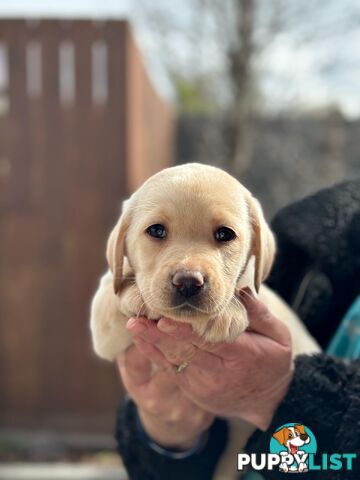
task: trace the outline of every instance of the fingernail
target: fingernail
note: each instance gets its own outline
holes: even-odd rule
[[[139,333],[145,331],[147,327],[146,326],[143,319],[142,321],[141,319],[136,317],[133,317],[128,320],[126,325],[127,329],[132,330],[136,333]]]
[[[138,322],[138,319],[133,317],[131,318],[127,321],[126,327],[127,325],[127,328],[131,328],[135,326]]]
[[[246,308],[250,308],[253,302],[254,298],[253,294],[250,288],[247,287],[239,291],[239,298],[241,301],[246,307]]]
[[[240,295],[241,299],[246,300],[250,298],[254,298],[252,291],[250,288],[251,287],[245,287],[239,291],[239,297]]]
[[[166,320],[168,319],[161,318],[163,319],[160,319],[157,325],[158,329],[163,332],[168,333],[172,333],[176,331],[177,329],[177,325],[170,321]]]

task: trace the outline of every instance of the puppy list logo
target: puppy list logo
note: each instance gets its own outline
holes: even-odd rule
[[[317,449],[317,443],[313,432],[307,427],[301,424],[287,424],[275,431],[270,442],[270,453],[280,455],[279,471],[290,473],[298,473],[307,472],[309,469],[309,462],[310,456],[315,456]]]
[[[334,453],[330,454],[324,453],[315,458],[317,451],[317,442],[315,436],[309,427],[298,423],[287,423],[279,428],[274,432],[270,441],[270,454],[263,453],[259,455],[243,453],[238,454],[238,471],[242,471],[249,466],[254,470],[272,470],[275,468],[284,473],[302,473],[310,471],[342,470],[353,470],[353,461],[357,458],[355,453]]]

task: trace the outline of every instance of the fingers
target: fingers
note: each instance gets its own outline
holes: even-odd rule
[[[161,318],[157,324],[157,328],[161,331],[179,340],[188,341],[188,342],[193,341],[196,345],[200,339],[195,335],[192,328],[190,324],[177,322],[167,318]]]
[[[166,370],[169,369],[169,363],[167,359],[162,352],[151,343],[142,339],[143,338],[136,338],[135,336],[133,340],[136,345],[138,350],[147,358],[153,363],[158,366]]]
[[[157,322],[150,321],[144,317],[138,317],[134,318],[130,318],[127,324],[127,329],[134,335],[146,334],[146,339],[154,342],[160,337],[160,331],[179,341],[190,343],[197,346],[201,346],[205,343],[201,338],[194,333],[190,324],[179,322],[166,318],[162,318]]]
[[[158,328],[167,333],[176,339],[186,342],[190,342],[197,347],[199,362],[200,366],[206,366],[206,368],[213,368],[217,370],[218,368],[223,366],[223,360],[231,360],[240,358],[242,351],[241,347],[238,343],[239,338],[234,342],[230,342],[208,343],[194,333],[190,325],[172,321],[171,319],[163,318],[158,321]],[[245,333],[239,337],[243,340]]]
[[[247,311],[249,320],[249,325],[251,330],[257,333],[270,338],[283,345],[287,345],[291,342],[290,333],[287,326],[270,312],[264,304],[246,291],[239,291],[239,296]]]
[[[126,325],[126,329],[134,335],[139,335],[146,334],[148,339],[156,340],[158,335],[158,331],[156,322],[149,320],[145,317],[135,317],[129,319]]]
[[[135,345],[129,347],[125,353],[118,357],[117,361],[118,369],[125,384],[130,382],[135,385],[142,385],[146,383],[150,380],[152,367],[151,366],[151,362],[146,355],[137,349]]]
[[[149,347],[154,349],[156,348],[149,345],[145,348],[139,348],[136,344],[127,350],[124,354],[117,358],[117,363],[124,385],[136,402],[142,405],[151,411],[153,403],[157,404],[161,404],[160,398],[164,399],[175,394],[178,388],[171,380],[171,376],[164,371],[159,371],[155,372],[152,363],[156,357],[149,351]],[[164,363],[168,365],[165,358]]]
[[[182,340],[163,332],[157,327],[156,323],[142,318],[137,319],[131,319],[126,326],[133,336],[134,342],[136,342],[144,348],[147,347],[141,343],[143,342],[155,346],[166,356],[167,361],[174,365],[184,362],[189,362],[195,354],[195,346],[188,342]],[[159,356],[156,351],[148,347],[148,354],[151,355],[152,360],[161,365],[163,364],[163,360],[162,356]],[[176,321],[171,323],[177,327]]]
[[[215,355],[194,345],[193,341],[199,344],[203,342],[193,333],[190,325],[182,324],[166,319],[159,320],[158,325],[143,318],[135,318],[128,322],[127,327],[129,331],[133,334],[133,338],[139,349],[155,363],[165,368],[171,366],[176,366],[186,362],[192,366],[197,368],[218,371],[222,366],[222,360]],[[160,327],[165,330],[172,333],[166,333],[160,330]]]

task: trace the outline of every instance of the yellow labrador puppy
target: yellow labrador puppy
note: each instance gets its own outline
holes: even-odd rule
[[[191,324],[194,331],[209,342],[233,341],[249,326],[246,311],[236,295],[238,288],[250,287],[277,317],[286,322],[292,334],[294,354],[318,351],[318,346],[296,316],[276,294],[262,284],[271,269],[275,251],[275,242],[258,202],[245,187],[229,174],[215,167],[198,164],[188,164],[166,169],[149,178],[124,204],[120,219],[110,235],[107,248],[107,258],[110,269],[102,278],[91,307],[91,327],[94,350],[101,357],[111,361],[131,344],[131,339],[125,327],[128,317],[143,315],[155,320],[163,316]],[[237,473],[234,469],[237,454],[254,428],[241,422],[232,422],[231,439],[214,478],[224,480],[236,478]]]

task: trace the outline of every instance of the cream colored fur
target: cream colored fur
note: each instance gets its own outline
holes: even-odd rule
[[[190,164],[163,170],[149,179],[124,203],[122,215],[109,237],[107,255],[110,270],[103,276],[92,303],[90,320],[94,350],[102,358],[113,360],[132,343],[125,326],[129,316],[145,315],[152,320],[165,316],[181,322],[190,323],[196,333],[204,337],[208,342],[232,341],[245,330],[248,324],[246,311],[235,293],[239,288],[250,287],[277,317],[287,323],[292,336],[294,354],[315,352],[320,349],[295,314],[275,293],[261,284],[270,271],[275,253],[275,244],[273,236],[264,218],[260,205],[238,181],[220,169],[198,164]],[[206,276],[209,286],[208,295],[200,306],[184,314],[171,304],[171,289],[169,278],[178,269],[201,271]],[[245,444],[254,427],[237,420],[231,420],[231,439],[214,478],[218,480],[232,480],[237,478],[236,465],[236,455]],[[214,231],[221,226],[227,226],[236,232],[236,239],[226,244],[219,244],[214,239]],[[165,224],[168,232],[166,239],[160,241],[150,237],[145,231],[151,224]]]

